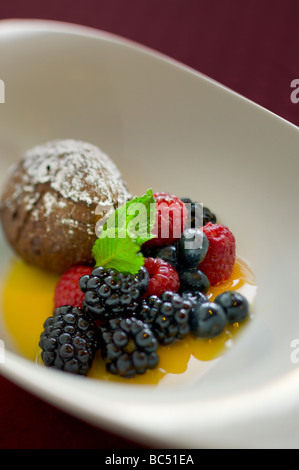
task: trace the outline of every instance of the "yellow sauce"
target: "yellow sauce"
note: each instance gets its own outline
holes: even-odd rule
[[[37,361],[40,353],[38,343],[45,319],[52,315],[53,307],[55,286],[58,280],[58,276],[28,265],[20,260],[14,260],[2,281],[2,307],[4,327],[12,339],[15,348],[21,355],[30,360]],[[213,339],[198,339],[191,335],[169,346],[160,346],[158,350],[160,361],[156,369],[148,371],[144,374],[131,379],[125,379],[106,372],[105,365],[98,352],[88,376],[98,379],[117,381],[123,383],[158,384],[175,376],[190,374],[190,369],[204,366],[207,361],[212,361],[220,357],[229,345],[234,336],[248,320],[239,325],[238,323],[228,326],[222,334]],[[227,290],[237,290],[243,293],[250,302],[254,296],[256,287],[253,273],[243,261],[237,259],[231,277],[224,283],[218,286],[210,288],[207,295],[211,301],[219,294]]]

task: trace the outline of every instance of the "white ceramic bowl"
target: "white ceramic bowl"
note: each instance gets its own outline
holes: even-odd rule
[[[55,405],[87,421],[152,446],[182,448],[299,447],[299,372],[293,360],[291,342],[299,337],[298,292],[298,242],[299,236],[298,207],[299,133],[296,127],[202,75],[153,51],[109,34],[83,27],[54,22],[9,20],[0,22],[0,77],[5,85],[5,103],[0,103],[0,174],[3,179],[7,166],[31,146],[56,138],[77,138],[98,145],[116,161],[133,193],[142,194],[150,187],[192,197],[210,206],[233,231],[237,240],[238,254],[249,263],[256,275],[258,291],[253,321],[246,327],[232,348],[206,372],[191,375],[187,380],[159,387],[135,386],[82,379],[44,368],[26,360],[7,347],[1,373],[21,386]],[[3,240],[0,254],[3,267],[10,252]]]

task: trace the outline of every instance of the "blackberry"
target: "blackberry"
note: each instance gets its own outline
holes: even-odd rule
[[[86,316],[83,310],[78,307],[66,306],[62,306],[55,309],[52,316],[48,317],[44,324],[44,329],[40,336],[39,346],[42,349],[41,356],[44,363],[47,367],[51,367],[75,374],[82,375],[86,375],[90,369],[95,353],[98,348],[98,331],[94,322]]]
[[[84,293],[84,298],[82,306],[91,318],[103,321],[120,316],[130,316],[135,312],[138,306],[138,301],[142,295],[146,292],[149,282],[149,273],[143,266],[137,274],[130,274],[120,273],[111,269],[106,270],[102,267],[97,267],[92,270],[91,274],[82,276],[79,281],[79,287]]]
[[[208,208],[204,206],[203,209],[203,225],[205,225],[210,222],[214,224],[217,223],[217,219],[215,214],[211,212],[212,211]]]
[[[189,227],[194,228],[198,228],[196,222],[200,221],[202,216],[202,224],[203,226],[210,222],[215,224],[217,221],[216,215],[208,208],[199,203],[193,201],[189,198],[182,198],[181,200],[185,203],[188,210],[188,215]]]
[[[100,328],[100,342],[101,354],[106,364],[106,369],[113,374],[128,378],[133,377],[138,374],[143,374],[149,369],[155,368],[160,360],[156,352],[158,346],[158,342],[150,328],[140,320],[134,317],[118,318],[107,321],[105,325]]]
[[[185,298],[174,292],[166,291],[159,297],[155,295],[149,297],[141,302],[141,306],[136,316],[144,322],[149,325],[160,344],[165,345],[171,344],[178,339],[182,339],[190,332],[189,321],[189,315],[195,303],[190,298]]]
[[[187,197],[182,197],[184,198],[180,198],[182,202],[184,202],[186,204],[191,204],[192,202],[192,200],[191,199]]]

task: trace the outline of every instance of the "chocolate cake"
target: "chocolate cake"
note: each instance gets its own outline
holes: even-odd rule
[[[11,168],[2,192],[0,207],[0,217],[4,233],[8,241],[17,254],[29,263],[41,268],[60,273],[77,264],[93,265],[94,261],[91,254],[92,247],[96,238],[96,225],[106,214],[108,210],[124,203],[131,197],[119,171],[113,161],[97,147],[88,143],[69,139],[52,141],[35,147],[27,151],[22,159]]]

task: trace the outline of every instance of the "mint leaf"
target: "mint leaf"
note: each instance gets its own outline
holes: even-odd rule
[[[102,266],[105,268],[111,268],[121,272],[131,273],[133,274],[138,272],[144,263],[144,256],[139,252],[140,248],[131,238],[128,234],[124,237],[120,238],[118,236],[118,230],[114,231],[110,233],[111,237],[109,237],[109,231],[106,231],[106,236],[97,239],[93,247],[92,253],[96,262],[95,266]],[[116,237],[112,236],[116,234]]]
[[[151,232],[155,224],[156,206],[156,202],[154,198],[152,190],[150,188],[143,197],[135,198],[127,204],[127,230],[131,237],[135,239],[136,243],[141,245],[155,236]]]
[[[118,236],[121,238],[125,238],[127,234],[140,246],[154,236],[150,233],[154,226],[155,222],[156,205],[152,190],[148,189],[146,194],[140,197],[135,197],[119,208],[115,211],[106,222],[100,237],[101,238],[106,236],[105,232],[108,230],[118,230]]]
[[[92,253],[96,262],[96,266],[101,266],[114,269],[120,272],[124,272],[134,274],[138,272],[144,263],[144,257],[140,251],[141,245],[154,237],[151,233],[155,223],[156,205],[152,190],[150,189],[142,197],[135,197],[119,208],[112,214],[106,222],[100,235],[93,246]]]

